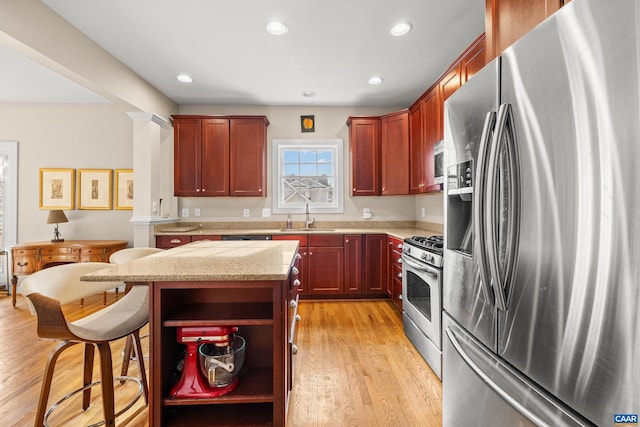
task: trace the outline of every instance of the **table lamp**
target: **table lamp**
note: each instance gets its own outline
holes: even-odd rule
[[[64,240],[61,235],[58,229],[58,224],[68,222],[68,220],[63,210],[51,210],[48,215],[47,224],[56,224],[54,231],[54,237],[50,242],[63,242]]]

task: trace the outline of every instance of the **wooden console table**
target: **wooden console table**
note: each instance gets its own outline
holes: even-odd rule
[[[69,240],[62,242],[53,242],[47,241],[23,243],[11,247],[12,261],[12,277],[11,281],[12,289],[12,305],[16,306],[16,297],[18,276],[28,275],[48,267],[63,264],[82,262],[108,262],[111,254],[127,247],[128,242],[123,240]]]

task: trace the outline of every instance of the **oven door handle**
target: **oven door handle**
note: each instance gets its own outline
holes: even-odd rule
[[[407,257],[403,256],[402,259],[403,259],[403,263],[405,263],[409,266],[417,270],[425,272],[429,275],[433,277],[437,277],[438,275],[438,271],[427,266],[416,262],[411,259]]]

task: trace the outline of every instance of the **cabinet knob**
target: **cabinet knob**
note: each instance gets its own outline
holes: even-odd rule
[[[295,300],[291,300],[290,302],[290,306],[293,310],[294,309],[297,307],[297,302]]]
[[[17,262],[17,264],[19,267],[23,267],[28,265],[30,263],[26,262]]]
[[[356,192],[356,188],[353,188],[353,192]]]
[[[171,239],[170,242],[172,244],[177,244],[181,243],[181,240],[179,239]]]
[[[400,300],[404,299],[402,298],[402,294],[399,294],[398,297],[399,301]]]
[[[396,262],[398,263],[402,263],[402,258],[398,258]]]
[[[293,344],[292,343],[291,351],[293,355],[294,353],[294,355],[298,353],[298,349],[297,345]]]
[[[196,192],[200,192],[200,189],[196,189]]]
[[[398,249],[402,249],[403,248],[403,244],[398,244],[397,247]]]
[[[203,188],[202,191],[203,192],[207,191]]]
[[[295,279],[293,283],[293,286],[298,287],[302,284],[301,283],[298,279]]]
[[[302,259],[302,256],[298,253],[296,253],[296,260],[298,260]]]
[[[311,252],[309,252],[310,257],[313,253]]]
[[[397,276],[397,277],[402,278],[402,273],[398,273]]]
[[[294,267],[292,267],[292,274],[294,275],[298,275],[299,273],[298,267],[297,269],[294,265]]]
[[[347,239],[346,238],[345,243],[349,243],[349,240]]]
[[[301,317],[298,313],[297,315],[296,313],[295,320],[297,322],[301,321]]]

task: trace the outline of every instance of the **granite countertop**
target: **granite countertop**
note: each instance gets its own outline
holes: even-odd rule
[[[209,224],[175,223],[177,224],[157,226],[154,234],[158,236],[167,235],[191,235],[195,236],[202,235],[296,235],[319,234],[387,234],[402,239],[416,235],[429,237],[433,235],[442,235],[442,225],[436,224],[430,229],[416,227],[411,224],[403,224],[399,226],[393,223],[380,222],[375,224],[360,225],[354,222],[344,223],[328,224],[311,228],[301,228],[296,223],[292,229],[274,228],[278,225],[271,223],[264,225],[249,222],[244,229],[242,224],[219,224],[213,223]]]
[[[283,280],[287,279],[293,258],[297,252],[298,241],[198,241],[168,250],[123,264],[113,265],[105,269],[82,276],[83,281],[114,281],[137,282],[168,281],[244,281]]]

